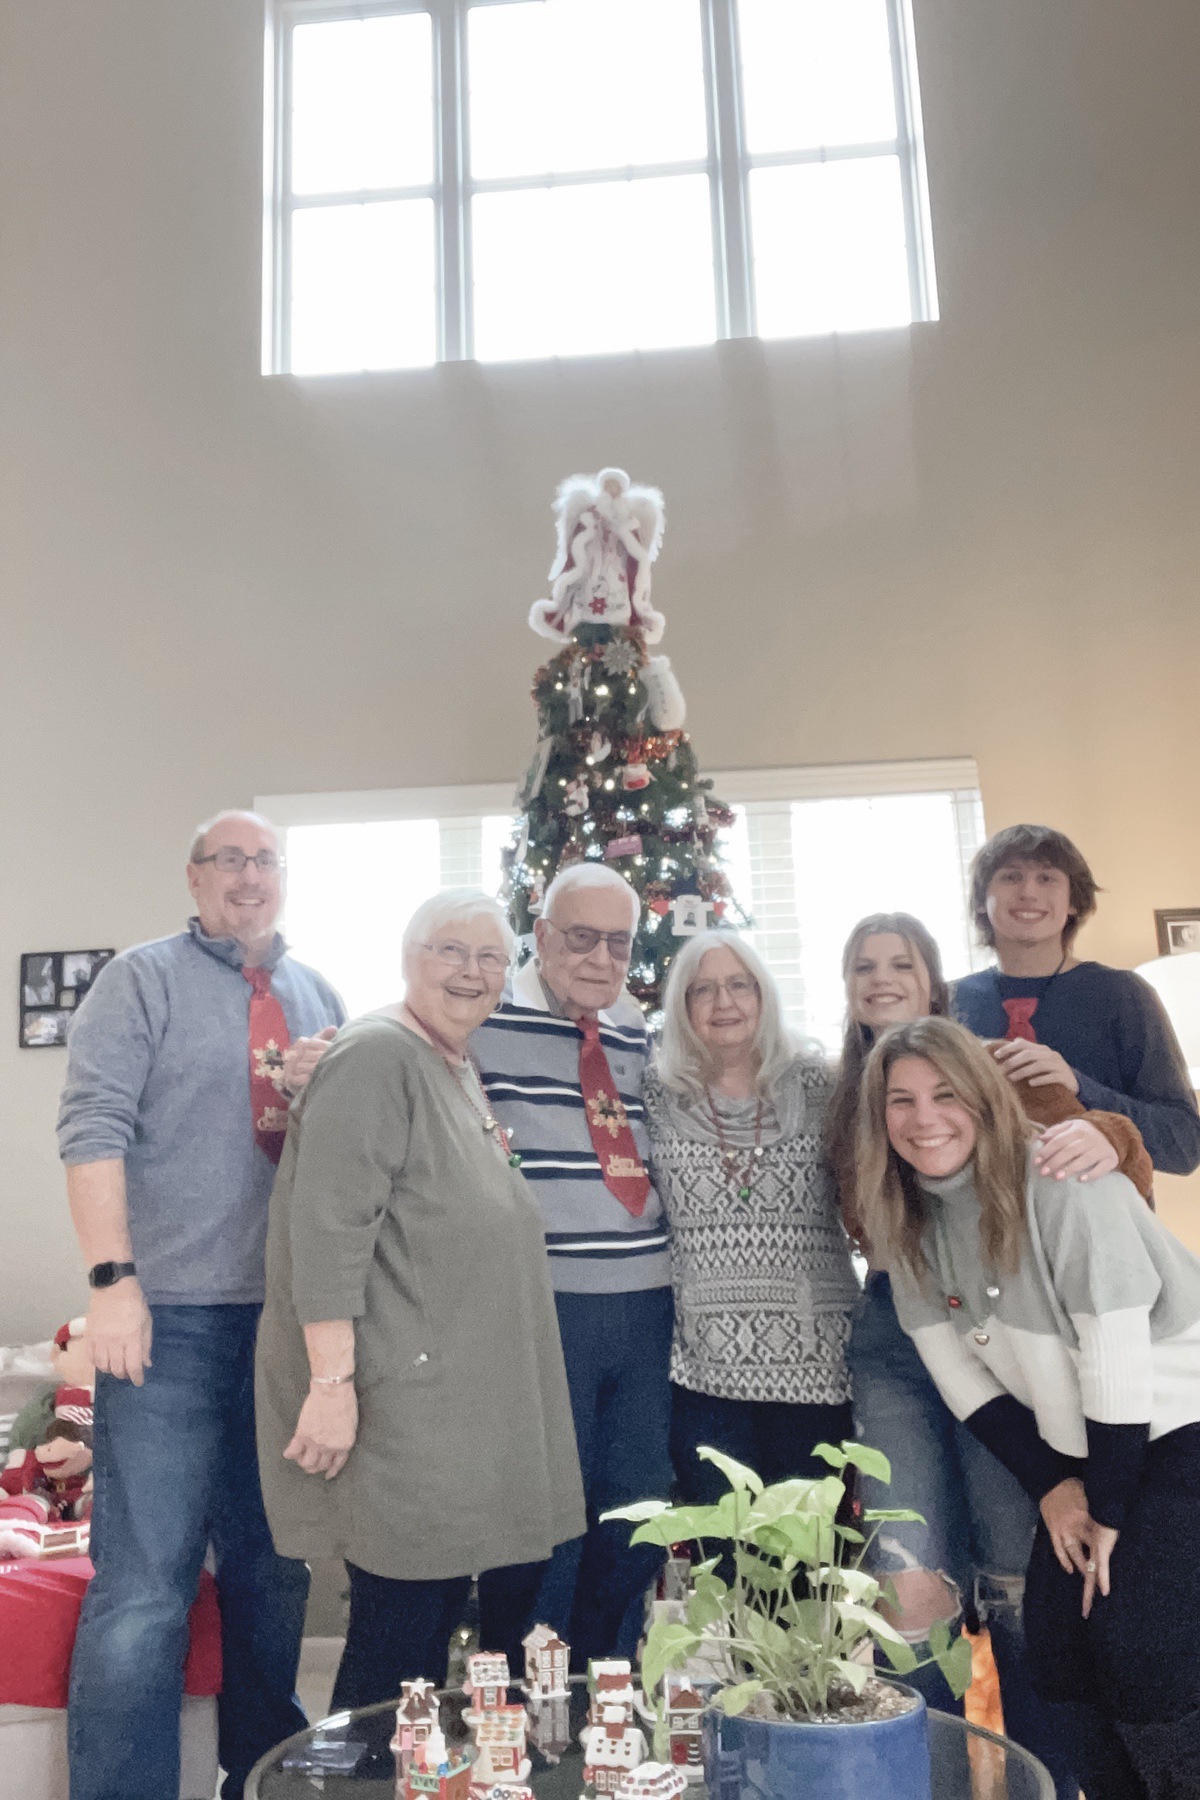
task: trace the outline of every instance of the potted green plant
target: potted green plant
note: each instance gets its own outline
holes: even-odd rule
[[[699,1542],[701,1554],[684,1620],[656,1620],[649,1632],[642,1661],[643,1687],[662,1728],[664,1674],[701,1655],[716,1675],[704,1720],[705,1760],[710,1792],[721,1799],[850,1800],[885,1791],[889,1800],[930,1800],[930,1769],[925,1701],[913,1689],[874,1673],[876,1645],[901,1676],[922,1665],[912,1647],[877,1609],[888,1590],[860,1566],[873,1536],[888,1521],[918,1521],[921,1515],[904,1509],[867,1509],[858,1525],[841,1522],[848,1464],[886,1483],[891,1469],[883,1453],[854,1442],[816,1447],[832,1473],[821,1479],[787,1481],[766,1487],[754,1471],[709,1447],[698,1452],[725,1474],[730,1489],[715,1506],[673,1506],[657,1501],[642,1502],[607,1515],[635,1522],[631,1543]],[[970,1681],[970,1646],[944,1624],[930,1632],[931,1655],[957,1696]],[[707,1550],[727,1545],[723,1559]]]

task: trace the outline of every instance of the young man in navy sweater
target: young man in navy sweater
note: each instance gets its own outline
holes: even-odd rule
[[[1019,824],[997,833],[979,850],[972,867],[972,913],[981,938],[996,951],[998,967],[968,975],[957,983],[953,1000],[959,1018],[980,1037],[1004,1040],[994,1052],[1007,1075],[1035,1087],[1056,1084],[1067,1087],[1087,1108],[1123,1113],[1137,1125],[1156,1170],[1185,1175],[1200,1165],[1200,1113],[1175,1034],[1153,989],[1134,973],[1075,958],[1071,951],[1080,926],[1095,911],[1097,884],[1082,854],[1064,834],[1042,825]]]

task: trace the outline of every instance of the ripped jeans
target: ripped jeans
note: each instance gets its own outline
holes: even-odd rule
[[[1070,1709],[1041,1700],[1031,1689],[1022,1622],[1024,1583],[1038,1510],[1011,1474],[952,1416],[897,1318],[887,1274],[871,1272],[855,1316],[848,1350],[853,1386],[857,1438],[887,1455],[893,1471],[890,1488],[866,1479],[861,1485],[866,1506],[913,1508],[924,1516],[925,1524],[886,1524],[867,1559],[873,1573],[897,1577],[907,1570],[934,1571],[946,1577],[968,1608],[988,1627],[999,1678],[1007,1734],[1042,1760],[1053,1776],[1058,1800],[1078,1800],[1078,1782],[1072,1770]],[[931,1705],[962,1713],[935,1667],[912,1678]],[[913,1642],[918,1654],[928,1654],[925,1644]]]

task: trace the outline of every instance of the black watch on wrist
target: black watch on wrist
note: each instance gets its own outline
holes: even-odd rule
[[[115,1285],[120,1279],[137,1274],[135,1263],[107,1261],[99,1263],[91,1268],[88,1273],[88,1282],[92,1289],[104,1289]]]

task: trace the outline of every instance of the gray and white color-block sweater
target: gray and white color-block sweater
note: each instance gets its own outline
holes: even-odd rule
[[[1030,1161],[1026,1197],[1028,1234],[1015,1275],[996,1273],[983,1259],[973,1164],[944,1181],[921,1180],[932,1210],[923,1245],[931,1273],[923,1284],[898,1264],[890,1269],[898,1314],[950,1409],[1008,1466],[1036,1500],[1069,1475],[1082,1476],[1093,1518],[1118,1529],[1140,1477],[1148,1441],[1200,1420],[1200,1262],[1156,1219],[1124,1176],[1115,1173],[1085,1184],[1038,1176]]]
[[[590,1134],[579,1076],[580,1031],[571,1019],[552,1013],[535,962],[523,964],[498,1008],[472,1036],[471,1044],[493,1112],[507,1131],[543,1215],[552,1282],[557,1291],[577,1293],[631,1292],[671,1285],[666,1222],[657,1192],[651,1188],[644,1210],[636,1219],[605,1185]],[[605,1011],[599,1014],[600,1037],[642,1161],[649,1165],[649,1150],[641,1085],[649,1054],[645,1025],[630,1011],[618,1020]]]

